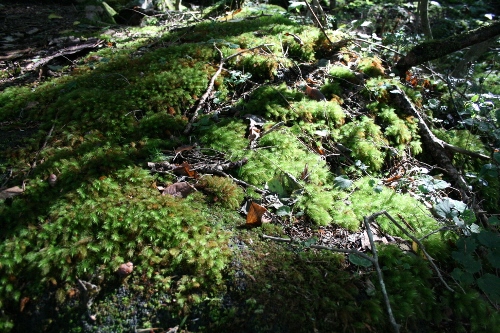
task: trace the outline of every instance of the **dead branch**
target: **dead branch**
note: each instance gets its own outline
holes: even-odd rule
[[[86,49],[93,49],[105,42],[96,38],[92,38],[87,42],[82,44],[70,46],[62,49],[51,55],[45,57],[41,59],[34,63],[28,65],[27,68],[29,70],[35,69],[40,66],[44,65],[53,59],[62,56],[79,52]]]
[[[192,116],[183,133],[185,134],[189,134],[192,128],[193,123],[198,119],[198,113],[210,95],[214,87],[215,81],[222,71],[224,62],[224,58],[222,52],[214,43],[214,48],[218,51],[220,56],[220,60],[219,67],[215,74],[213,75],[205,92],[199,100],[197,106],[193,112]]]
[[[487,218],[473,198],[473,195],[470,190],[468,185],[463,176],[454,165],[447,151],[452,146],[437,138],[432,132],[421,114],[416,108],[406,94],[399,87],[395,87],[391,95],[392,99],[399,108],[408,114],[418,119],[419,132],[423,143],[438,165],[445,170],[449,176],[458,186],[463,201],[469,204],[476,217],[484,227],[488,226]]]
[[[419,240],[404,229],[387,211],[383,211],[384,215],[396,225],[402,232],[419,246],[419,248],[423,253],[424,254],[431,265],[436,272],[439,278],[446,288],[450,291],[454,292],[454,290],[446,283],[441,274],[439,269],[438,268],[435,264],[433,258],[427,253],[423,244]],[[399,213],[398,216],[405,224],[408,224],[405,220],[403,216]]]
[[[419,65],[428,61],[437,59],[454,52],[473,45],[478,44],[494,37],[500,35],[500,21],[492,24],[444,39],[427,41],[414,47],[403,57],[398,61],[395,67],[401,77],[404,77],[407,70],[414,66]]]
[[[312,248],[329,250],[329,251],[354,254],[370,261],[375,267],[386,307],[390,322],[395,333],[399,333],[400,325],[395,320],[388,295],[383,278],[382,270],[381,270],[378,259],[378,253],[376,249],[373,234],[370,228],[370,224],[379,216],[384,214],[385,211],[375,213],[370,216],[364,218],[363,220],[370,243],[373,256],[369,256],[361,252],[356,250],[342,249],[330,247],[315,245],[309,246]],[[294,240],[263,235],[263,239],[269,239],[274,241],[291,243],[296,242]]]
[[[227,62],[230,59],[237,56],[247,52],[250,52],[256,49],[260,49],[264,47],[272,46],[275,44],[262,44],[251,48],[245,49],[229,56],[225,58],[223,58],[223,62]]]
[[[308,1],[305,1],[306,4],[310,13],[311,13],[316,23],[327,39],[332,46],[334,44],[330,39],[327,34],[323,26],[320,21],[315,12],[311,6]],[[319,6],[320,8],[322,7],[320,6]]]

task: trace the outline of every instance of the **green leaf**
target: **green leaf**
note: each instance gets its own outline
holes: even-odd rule
[[[354,254],[350,254],[349,257],[349,261],[353,264],[359,266],[365,267],[369,267],[373,265],[373,263],[369,260],[365,258],[363,258],[358,255]]]
[[[474,282],[474,278],[472,274],[468,272],[466,272],[459,268],[455,268],[451,273],[451,275],[453,278],[461,283],[468,285],[472,284]]]
[[[453,253],[452,251],[452,257],[457,261],[464,267],[465,271],[472,274],[476,273],[480,271],[482,267],[481,262],[475,259],[472,255],[461,252],[454,251]]]
[[[455,200],[449,198],[445,198],[445,199],[441,201],[437,204],[434,207],[435,212],[441,217],[451,219],[458,216],[460,212],[461,213],[464,212],[466,208],[466,206],[463,202]]]
[[[49,14],[48,19],[62,19],[63,17],[54,13],[50,13],[52,14]]]
[[[500,302],[500,278],[492,274],[488,273],[487,273],[480,277],[477,281],[478,287],[490,298],[495,302]]]
[[[493,155],[494,160],[498,163],[500,163],[500,152],[495,152]]]
[[[495,268],[499,269],[500,267],[500,250],[492,250],[487,254],[487,258],[490,264]]]
[[[341,189],[345,189],[349,188],[352,184],[353,182],[346,176],[339,176],[334,179],[334,187]]]
[[[491,225],[496,226],[500,225],[500,219],[496,216],[492,216],[488,219],[488,223]]]
[[[468,254],[473,254],[476,249],[477,249],[478,245],[475,239],[470,237],[462,237],[457,241],[456,245],[460,252],[462,252]]]
[[[288,206],[284,205],[277,209],[276,214],[278,216],[285,216],[290,214],[291,210],[292,209]]]
[[[472,102],[474,103],[478,101],[479,99],[479,95],[474,95],[471,99]]]
[[[497,233],[491,231],[483,230],[476,236],[481,244],[487,247],[492,249],[494,248],[499,249],[500,247],[500,235]]]
[[[498,176],[498,168],[496,165],[490,164],[485,164],[481,169],[479,174],[481,175],[479,176],[486,176],[494,178]]]
[[[314,244],[318,241],[318,238],[317,237],[313,237],[308,239],[304,242],[304,246],[308,247]]]

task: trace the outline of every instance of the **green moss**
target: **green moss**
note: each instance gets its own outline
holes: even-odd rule
[[[409,116],[405,118],[402,118],[397,114],[395,109],[383,103],[373,102],[366,107],[377,115],[377,121],[385,127],[384,133],[385,137],[389,139],[393,147],[395,147],[401,154],[409,145],[413,154],[416,155],[422,152],[420,137],[418,133],[418,125],[414,118]]]
[[[128,168],[80,185],[74,192],[70,192],[51,203],[46,216],[38,221],[38,227],[24,228],[8,237],[0,246],[3,254],[0,258],[1,266],[5,275],[30,275],[39,277],[38,282],[51,280],[73,282],[75,277],[88,278],[98,266],[108,275],[112,275],[115,269],[123,262],[134,261],[136,275],[159,279],[178,274],[187,276],[185,283],[178,282],[172,292],[184,293],[205,283],[221,284],[221,272],[229,258],[227,244],[228,234],[222,231],[214,232],[223,221],[208,214],[196,196],[191,199],[176,199],[170,196],[162,196],[151,185],[154,180],[144,169]],[[21,282],[14,281],[0,288],[1,298],[15,298]],[[196,275],[197,284],[191,283]],[[221,191],[228,191],[226,185]]]
[[[375,186],[374,181],[367,177],[358,180],[353,185],[356,190],[348,195],[344,194],[342,200],[335,201],[332,209],[334,222],[340,225],[347,227],[352,230],[357,230],[352,226],[359,226],[364,217],[383,210],[388,211],[395,219],[400,213],[412,227],[416,230],[415,235],[422,236],[439,228],[437,221],[432,218],[423,204],[409,195],[397,193],[393,190],[382,186]],[[396,235],[405,238],[407,237],[385,217],[379,217],[376,222],[381,226],[383,231],[391,235]]]
[[[358,69],[367,75],[371,77],[375,77],[382,76],[384,75],[385,71],[384,67],[382,66],[382,62],[379,58],[375,57],[365,57],[367,58],[362,58],[358,64]]]
[[[345,125],[341,129],[341,136],[343,144],[346,144],[352,151],[353,157],[360,160],[365,164],[377,171],[381,169],[386,154],[383,149],[388,143],[382,133],[380,126],[376,125],[373,119],[363,116],[360,120],[356,120]]]
[[[230,179],[224,177],[220,177],[208,175],[204,176],[198,181],[197,188],[202,189],[204,193],[207,193],[210,197],[208,200],[229,209],[236,210],[240,207],[243,200],[244,193],[242,189],[238,186]]]
[[[332,77],[341,81],[349,81],[347,82],[355,83],[357,80],[355,73],[348,68],[344,66],[339,65],[335,65],[330,68],[329,73]]]
[[[289,106],[289,102],[298,101],[304,98],[304,94],[298,91],[287,88],[285,84],[282,84],[278,86],[271,86],[267,85],[259,88],[252,94],[249,101],[241,104],[245,114],[247,113],[264,116],[268,118],[268,120],[275,120],[277,121],[282,120],[286,121],[290,119],[296,119],[296,116],[293,111]]]

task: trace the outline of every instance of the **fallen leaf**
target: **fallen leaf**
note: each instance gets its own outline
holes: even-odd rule
[[[232,20],[236,14],[237,14],[243,10],[240,8],[232,12],[228,12],[226,13],[227,15],[218,19],[218,21],[225,21]]]
[[[183,145],[175,149],[174,152],[177,154],[183,151],[187,151],[191,150],[197,146],[196,144],[192,145]]]
[[[188,196],[188,195],[193,192],[197,190],[188,183],[186,182],[178,182],[166,187],[162,194],[163,195],[169,194],[175,197],[180,197],[184,198]]]
[[[188,162],[186,162],[186,161],[182,163],[182,165],[174,169],[173,170],[174,174],[182,176],[185,176],[193,178],[197,178],[198,176],[196,172],[197,171],[192,170],[191,167]]]
[[[48,18],[51,19],[62,19],[63,17],[54,13],[50,13],[52,14],[49,14]]]
[[[23,311],[26,305],[29,302],[30,298],[28,297],[23,297],[20,301],[20,312],[24,312]]]
[[[307,96],[317,101],[325,101],[327,100],[325,96],[321,93],[321,91],[315,88],[312,88],[306,85],[305,88],[305,92]]]
[[[260,226],[264,223],[269,223],[272,219],[267,209],[264,207],[254,202],[251,202],[247,215],[246,222],[246,226],[249,227],[256,227]]]
[[[260,136],[260,130],[257,128],[256,127],[252,127],[251,129],[250,127],[250,132],[248,138],[251,141],[253,141],[259,138]]]
[[[288,33],[288,32],[284,34],[287,36],[292,36],[295,41],[296,42],[302,47],[304,44],[300,37],[292,33]]]
[[[8,188],[0,191],[0,200],[5,200],[3,199],[11,198],[15,196],[19,195],[23,193],[23,189],[18,186],[13,186],[15,187]]]

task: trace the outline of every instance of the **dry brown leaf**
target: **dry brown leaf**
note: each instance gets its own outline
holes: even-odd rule
[[[30,298],[28,297],[23,297],[20,301],[20,312],[24,312],[23,311],[26,305],[29,302]]]
[[[178,182],[166,187],[162,194],[164,195],[168,194],[173,196],[176,197],[180,197],[184,198],[188,196],[188,195],[193,192],[197,190],[188,183],[186,182]]]
[[[266,208],[254,202],[251,202],[247,215],[246,222],[246,226],[249,227],[257,227],[262,225],[262,223],[268,223],[272,221],[271,215],[270,214]]]
[[[5,200],[3,199],[11,198],[15,196],[19,195],[23,193],[23,189],[22,188],[18,186],[13,186],[15,187],[8,188],[1,191],[0,192],[0,200]]]

